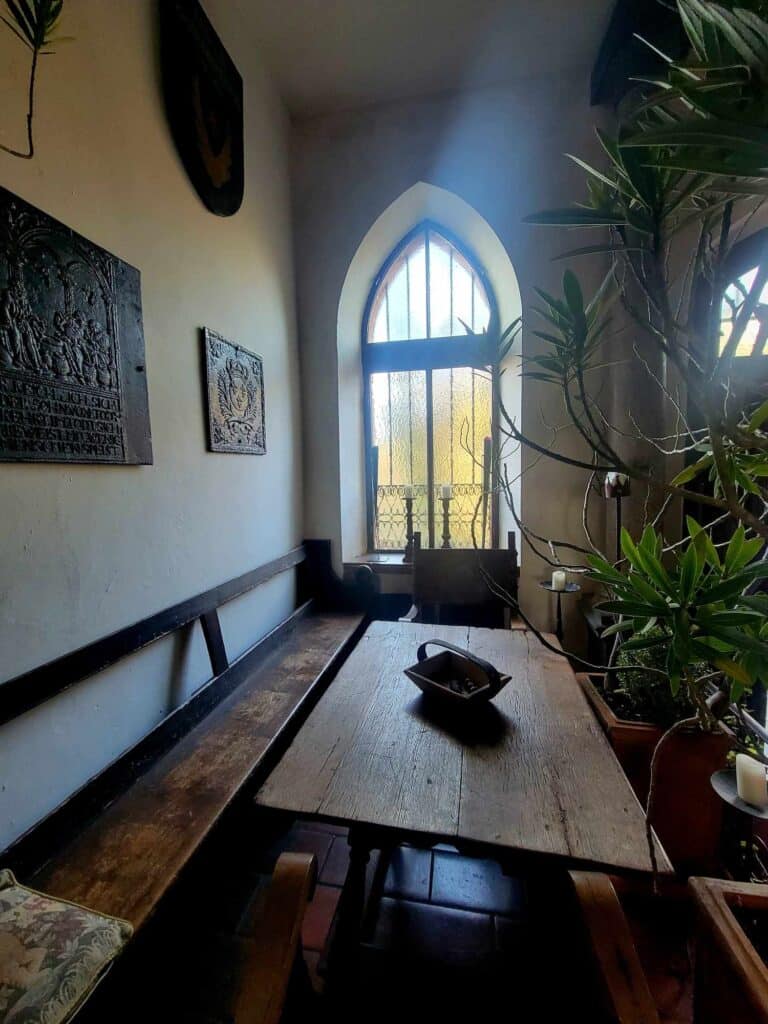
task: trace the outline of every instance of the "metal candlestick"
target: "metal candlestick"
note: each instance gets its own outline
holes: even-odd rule
[[[449,514],[451,498],[442,497],[443,511],[443,531],[442,536],[443,542],[441,546],[442,549],[447,549],[451,548],[450,540],[451,536],[450,531]]]
[[[630,495],[631,491],[630,478],[624,474],[613,471],[606,474],[604,482],[604,494],[607,499],[614,499],[616,503],[616,561],[620,560],[622,555],[621,544],[622,512],[622,498]]]
[[[577,593],[581,591],[581,585],[577,583],[567,582],[563,590],[555,590],[550,580],[540,581],[540,586],[544,589],[555,594],[557,599],[556,620],[556,626],[555,635],[562,645],[564,637],[564,629],[562,609],[562,599],[563,595]]]
[[[404,563],[410,563],[413,559],[414,544],[413,535],[413,497],[405,497],[406,515],[406,542],[403,560]]]

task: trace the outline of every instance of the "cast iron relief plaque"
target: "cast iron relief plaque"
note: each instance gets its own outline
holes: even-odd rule
[[[162,77],[168,119],[178,151],[190,179],[206,207],[219,216],[230,216],[237,212],[243,199],[244,179],[243,85],[241,76],[217,35],[198,0],[160,0]]]
[[[209,447],[211,451],[262,455],[266,453],[263,375],[262,361],[260,357],[225,339],[207,328],[203,328],[208,414]]]
[[[4,189],[0,188],[0,460],[93,463],[151,464],[152,458],[142,324],[139,272]]]

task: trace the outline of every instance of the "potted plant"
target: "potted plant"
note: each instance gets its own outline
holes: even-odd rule
[[[633,653],[619,648],[613,671],[607,673],[579,674],[579,681],[639,799],[644,805],[648,794],[651,758],[656,745],[666,729],[682,718],[690,717],[696,711],[684,691],[673,693],[665,672],[668,640],[660,628],[654,627],[648,635],[659,638],[659,644]]]
[[[647,807],[649,821],[660,802],[677,800],[680,813],[692,801],[675,772],[664,771],[664,756],[671,744],[687,744],[687,760],[692,763],[711,736],[725,733],[723,714],[738,708],[749,689],[768,678],[768,597],[754,591],[768,575],[764,554],[768,533],[768,387],[755,385],[766,354],[768,259],[739,284],[726,317],[723,304],[734,245],[751,224],[759,224],[768,188],[768,26],[759,15],[757,0],[724,5],[701,0],[676,0],[691,51],[683,61],[668,60],[666,73],[643,83],[643,91],[624,106],[615,132],[597,132],[606,158],[599,168],[573,157],[586,176],[587,198],[577,205],[532,215],[530,224],[594,230],[596,243],[568,250],[561,259],[607,261],[604,283],[588,299],[574,270],[566,269],[560,296],[537,289],[540,328],[531,333],[539,348],[524,354],[524,377],[561,392],[564,414],[583,444],[583,454],[562,451],[526,434],[501,404],[501,454],[506,444],[521,444],[540,456],[583,471],[587,479],[582,515],[585,539],[582,546],[541,536],[520,519],[508,477],[495,474],[526,545],[549,565],[584,574],[605,592],[601,610],[613,616],[614,657],[604,667],[573,659],[589,670],[610,670],[620,650],[625,672],[636,668],[646,681],[652,674],[689,703],[690,709],[658,736],[652,759]],[[621,548],[613,560],[602,551],[590,523],[590,495],[615,472],[638,482],[646,493],[644,526],[621,533]],[[655,394],[657,430],[644,429],[630,407],[618,423],[601,404],[599,383],[617,358],[645,399]],[[519,320],[501,337],[500,363],[523,328]],[[647,651],[663,652],[664,665],[641,663]],[[697,511],[681,534],[684,506]],[[743,373],[745,357],[754,372]]]

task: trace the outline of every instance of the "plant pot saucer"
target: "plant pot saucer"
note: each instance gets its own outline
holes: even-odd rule
[[[768,808],[762,809],[745,802],[738,797],[736,778],[736,771],[732,769],[722,769],[714,773],[711,777],[711,784],[716,793],[726,802],[738,810],[755,818],[768,821]]]

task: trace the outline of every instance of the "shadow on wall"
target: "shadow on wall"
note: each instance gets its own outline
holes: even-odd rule
[[[519,284],[514,268],[505,248],[487,221],[470,205],[454,193],[425,182],[419,182],[406,191],[381,214],[364,237],[349,266],[340,297],[337,322],[339,452],[340,468],[340,516],[343,559],[352,559],[366,550],[365,449],[361,355],[361,334],[366,302],[375,277],[390,253],[406,234],[422,221],[429,220],[442,225],[458,238],[473,252],[484,269],[497,298],[502,328],[521,315],[522,308]],[[502,397],[510,416],[520,421],[521,407],[520,351],[516,348],[508,357],[502,382]],[[520,453],[518,449],[507,451],[505,461],[519,509]],[[514,525],[506,504],[502,500],[500,530],[501,537]]]

